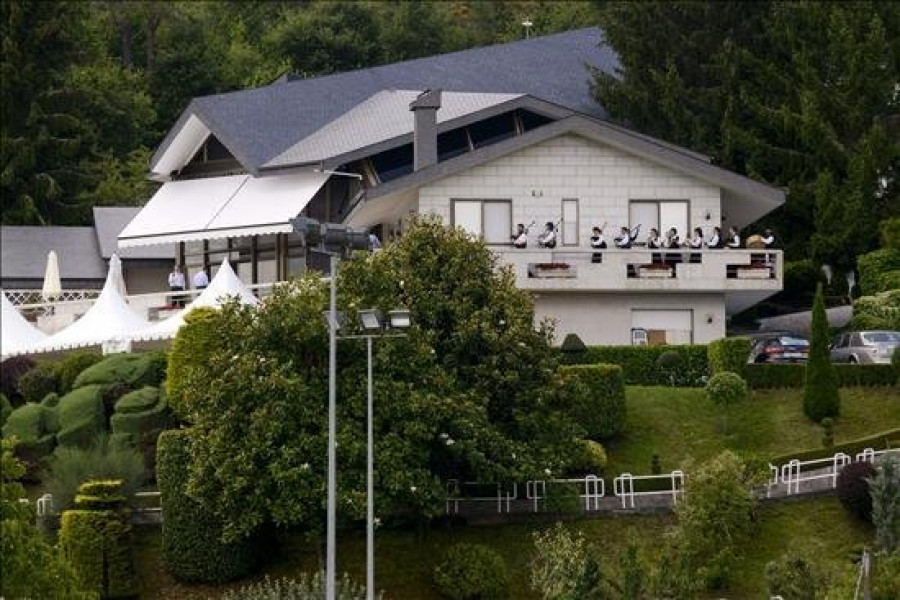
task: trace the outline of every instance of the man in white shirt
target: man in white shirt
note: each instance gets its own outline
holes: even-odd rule
[[[517,224],[517,229],[516,234],[512,236],[513,242],[513,246],[518,249],[522,249],[527,248],[528,236],[528,230],[523,223]]]
[[[729,236],[727,246],[730,249],[741,249],[741,242],[739,234],[736,228],[732,226],[729,231]]]
[[[631,236],[630,231],[627,227],[622,227],[620,230],[620,234],[614,238],[614,242],[617,248],[622,249],[627,249],[631,248],[631,244],[632,240]]]
[[[541,234],[538,239],[538,245],[543,248],[549,248],[551,249],[556,247],[556,230],[553,222],[547,222],[545,230]]]
[[[168,276],[168,284],[172,293],[171,298],[172,305],[177,306],[181,306],[183,303],[183,299],[182,294],[178,293],[184,291],[186,283],[184,274],[181,270],[180,266],[175,265]]]
[[[198,290],[202,290],[206,288],[209,284],[209,280],[204,268],[201,267],[193,276],[192,281],[194,288]]]

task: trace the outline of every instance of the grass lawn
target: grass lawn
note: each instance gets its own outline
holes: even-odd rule
[[[486,527],[462,527],[432,530],[421,538],[415,532],[394,530],[379,532],[377,538],[377,583],[388,599],[439,599],[431,585],[431,573],[446,547],[455,542],[471,542],[487,544],[503,554],[512,575],[513,583],[510,598],[525,600],[536,597],[529,587],[528,562],[532,552],[531,532],[550,525],[516,525]],[[754,599],[764,597],[763,569],[766,563],[790,549],[808,549],[817,559],[847,568],[850,551],[873,541],[872,529],[849,518],[835,499],[823,498],[768,506],[762,510],[760,527],[736,573],[734,589],[715,595],[734,599]],[[579,528],[600,550],[605,559],[612,560],[628,539],[634,537],[650,556],[658,549],[660,537],[670,521],[670,517],[651,516],[596,519],[569,523],[568,527]],[[142,598],[172,599],[217,597],[234,584],[217,587],[179,585],[161,569],[159,550],[160,530],[156,527],[137,528],[137,562],[142,584]],[[316,568],[319,557],[300,536],[289,539],[260,575],[282,576]],[[365,538],[362,531],[345,533],[339,540],[339,566],[364,582]]]
[[[729,435],[722,435],[719,410],[707,400],[701,388],[627,387],[628,418],[624,432],[606,445],[609,456],[607,474],[616,475],[620,473],[649,474],[653,454],[659,454],[663,471],[678,469],[686,458],[704,460],[727,448],[744,453],[753,453],[767,459],[784,453],[821,447],[822,430],[802,413],[802,390],[753,391],[749,400],[731,409],[729,420]],[[841,416],[835,420],[834,432],[835,443],[870,435],[883,430],[900,427],[900,388],[845,388],[841,390]]]

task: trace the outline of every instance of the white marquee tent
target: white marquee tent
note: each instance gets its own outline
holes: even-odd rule
[[[226,257],[208,286],[188,307],[172,316],[132,335],[133,341],[146,341],[168,339],[174,338],[180,328],[184,323],[184,316],[193,309],[199,307],[217,307],[230,298],[235,297],[244,304],[257,304],[259,301],[237,276]]]
[[[28,353],[47,353],[88,346],[98,346],[127,342],[133,334],[147,327],[150,323],[133,311],[119,291],[123,287],[122,280],[121,261],[116,254],[110,258],[108,275],[100,295],[96,301],[85,314],[71,325],[51,336],[42,342],[28,349]]]
[[[4,293],[0,292],[2,299],[2,314],[0,314],[0,348],[0,354],[4,359],[8,356],[19,354],[25,352],[31,347],[45,340],[47,336],[24,318],[8,299]]]

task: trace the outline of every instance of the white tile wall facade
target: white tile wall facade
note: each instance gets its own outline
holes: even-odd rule
[[[628,206],[630,200],[689,200],[690,228],[700,226],[706,235],[721,219],[721,194],[719,188],[615,149],[573,134],[566,134],[425,186],[419,189],[419,212],[437,214],[447,223],[451,223],[451,199],[513,199],[513,224],[535,222],[540,224],[561,219],[562,198],[577,198],[579,202],[579,245],[586,248],[592,227],[607,222],[605,233],[610,240],[622,225],[628,225]]]
[[[546,222],[560,220],[563,198],[578,198],[578,246],[587,248],[592,226],[608,223],[605,232],[609,242],[621,226],[628,225],[629,200],[689,200],[690,228],[701,226],[706,234],[721,221],[721,194],[719,188],[615,149],[573,134],[566,134],[420,188],[418,206],[419,213],[439,215],[449,225],[452,221],[452,199],[512,199],[512,224],[536,222],[540,228]],[[557,322],[557,344],[569,333],[575,331],[587,344],[630,344],[631,312],[632,308],[691,308],[694,312],[693,343],[704,343],[725,336],[725,303],[723,294],[551,292],[535,294],[536,319],[550,317]]]

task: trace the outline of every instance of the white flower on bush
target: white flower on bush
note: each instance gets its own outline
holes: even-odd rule
[[[446,440],[446,445],[449,446],[453,445],[456,442],[451,438],[450,438]]]
[[[382,523],[380,518],[376,517],[375,517],[373,521],[373,525],[377,528],[381,526]]]
[[[547,476],[550,476],[551,474],[551,469],[545,467],[544,472]]]
[[[410,489],[411,492],[413,493],[417,492],[417,487],[415,486],[411,486]]]
[[[440,439],[445,440],[449,438],[449,435],[446,433],[442,433],[439,435]]]
[[[310,465],[307,461],[307,463],[303,463],[300,467],[301,470],[303,471],[307,471],[310,469]]]
[[[517,459],[517,455],[514,451],[511,455],[512,459]]]

